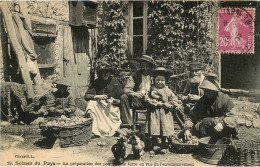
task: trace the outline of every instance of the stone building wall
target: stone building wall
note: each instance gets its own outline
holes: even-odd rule
[[[63,52],[63,36],[64,36],[63,32],[65,27],[69,27],[69,6],[68,1],[34,1],[25,1],[21,2],[9,1],[11,2],[7,2],[8,8],[9,8],[11,12],[16,12],[20,10],[16,8],[20,3],[25,7],[27,7],[28,13],[30,17],[32,23],[32,27],[36,24],[40,24],[48,26],[50,25],[56,27],[56,37],[53,38],[51,43],[50,46],[53,58],[53,62],[51,62],[55,65],[54,69],[54,73],[59,75],[62,76]],[[38,37],[36,38],[40,39],[43,37]],[[40,54],[41,57],[44,54]],[[37,51],[36,49],[36,53],[39,54]],[[44,56],[43,58],[40,59],[44,59]],[[1,60],[2,62],[2,57]]]
[[[95,28],[91,29],[87,26],[72,27],[69,23],[70,16],[69,13],[69,1],[11,1],[7,3],[8,7],[11,12],[18,12],[22,14],[21,10],[18,9],[21,4],[21,9],[25,9],[26,13],[28,12],[28,18],[31,20],[33,37],[35,50],[38,56],[37,60],[41,75],[45,80],[54,80],[60,77],[66,77],[71,79],[72,83],[72,91],[75,97],[80,97],[82,93],[84,93],[88,87],[90,80],[90,71],[92,67],[90,63],[90,58],[95,56],[95,52],[96,33]],[[78,33],[73,33],[79,28],[85,29],[82,35],[80,30]],[[75,48],[79,49],[81,50],[75,50]],[[2,59],[0,61],[1,64]]]
[[[30,15],[38,16],[46,18],[50,18],[56,20],[65,21],[69,21],[69,6],[68,1],[53,1],[49,2],[39,1],[28,1],[26,2],[28,5],[28,11]]]
[[[71,27],[69,24],[69,5],[68,1],[47,2],[30,1],[26,2],[28,6],[28,11],[31,16],[32,20],[43,24],[56,25],[56,35],[54,43],[52,43],[50,48],[52,49],[51,53],[55,70],[55,74],[57,74],[62,77],[70,78],[72,85],[71,92],[75,98],[83,96],[85,92],[88,87],[90,79],[90,72],[91,66],[90,62],[89,57],[93,56],[93,49],[90,49],[92,46],[91,42],[95,36],[91,35],[94,29],[88,29],[85,27],[83,27],[81,35],[85,34],[84,35],[84,40],[81,39],[77,34],[72,32],[81,27]],[[80,34],[80,30],[78,33]]]
[[[237,124],[240,126],[245,126],[249,128],[250,127],[256,128],[260,128],[260,103],[254,103],[246,101],[242,101],[235,99],[233,99],[233,103],[235,104],[235,108],[232,112],[232,116],[236,119]]]
[[[64,38],[63,40],[64,33],[63,35],[64,29],[65,27],[69,27],[69,5],[67,1],[59,1],[55,2],[55,1],[48,2],[40,1],[42,2],[36,1],[27,1],[28,8],[28,12],[31,16],[32,20],[38,22],[45,24],[51,24],[56,25],[56,34],[55,41],[52,47],[53,49],[54,62],[55,66],[55,73],[61,76],[63,75],[63,46]]]

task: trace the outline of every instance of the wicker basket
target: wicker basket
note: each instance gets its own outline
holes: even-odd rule
[[[197,140],[197,143],[185,143],[179,142],[180,138],[182,138],[183,133],[181,130],[181,132],[174,134],[176,135],[172,138],[171,138],[169,146],[170,147],[170,151],[176,153],[184,154],[188,153],[192,153],[198,149],[198,144],[199,146],[198,139],[198,138],[194,136],[192,137]]]
[[[250,141],[244,141],[236,140],[232,142],[232,144],[227,151],[227,158],[225,161],[227,165],[231,165],[231,164],[239,166],[259,166],[260,164],[260,142]]]
[[[175,153],[184,154],[188,154],[192,153],[198,149],[198,144],[191,144],[181,143],[177,143],[173,142],[170,146],[170,151]]]
[[[92,125],[93,119],[91,118],[86,121],[80,124],[78,124],[73,126],[55,127],[57,126],[48,127],[44,126],[40,126],[41,130],[41,134],[45,137],[50,138],[59,138],[60,140],[60,146],[63,147],[77,146],[82,145],[88,142],[88,141],[92,136]]]

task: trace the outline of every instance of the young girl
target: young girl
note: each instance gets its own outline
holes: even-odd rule
[[[178,100],[174,93],[166,85],[166,81],[170,78],[171,72],[162,67],[158,67],[152,72],[154,79],[154,84],[151,88],[150,95],[146,99],[147,103],[146,132],[150,137],[153,150],[156,153],[162,153],[162,154],[166,153],[166,149],[168,148],[167,143],[167,138],[173,136],[174,132],[174,124],[172,114],[172,110],[177,106]]]

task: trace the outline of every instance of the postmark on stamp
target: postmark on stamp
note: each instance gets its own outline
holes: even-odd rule
[[[218,11],[219,15],[218,30],[218,52],[223,53],[249,53],[253,54],[254,52],[254,27],[255,13],[255,9],[253,8],[220,8]]]

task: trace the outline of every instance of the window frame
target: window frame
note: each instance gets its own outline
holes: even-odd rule
[[[133,3],[136,1],[133,1],[129,2],[128,10],[129,14],[129,48],[130,54],[133,58],[134,53],[133,40],[135,36],[142,36],[143,38],[143,44],[142,48],[143,48],[142,54],[146,54],[147,50],[148,38],[148,33],[147,35],[148,29],[147,25],[148,21],[148,1],[143,1],[143,16],[139,16],[135,17],[133,15]],[[133,20],[137,20],[135,19],[142,19],[143,21],[143,34],[141,35],[134,35],[133,24]],[[139,56],[141,56],[140,54]]]

